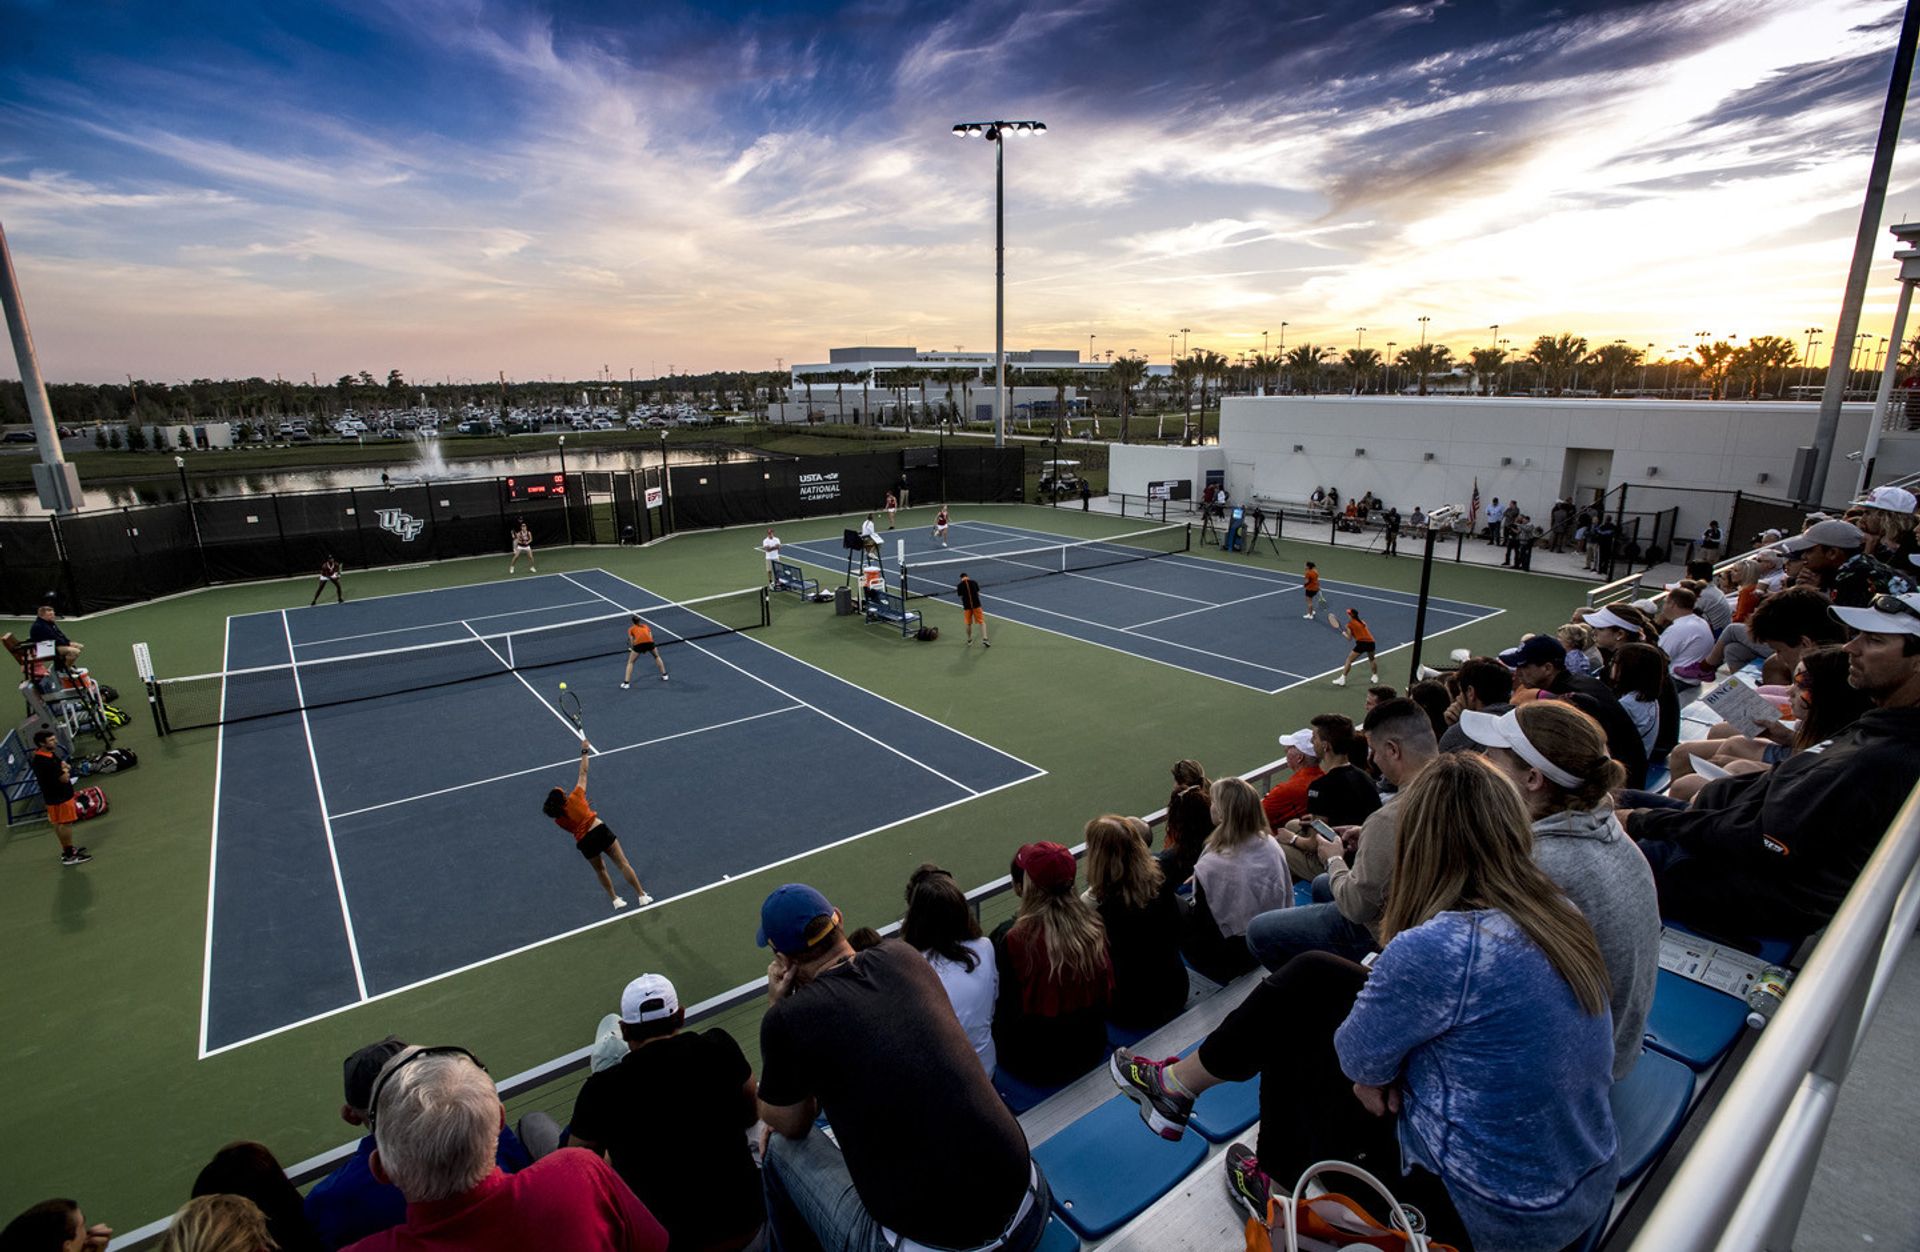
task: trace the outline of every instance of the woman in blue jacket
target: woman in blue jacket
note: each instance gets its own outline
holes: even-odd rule
[[[1574,1241],[1606,1211],[1617,1183],[1617,1141],[1608,1098],[1614,1049],[1606,968],[1592,928],[1532,860],[1528,815],[1514,786],[1481,756],[1446,754],[1425,769],[1400,797],[1396,864],[1382,930],[1386,945],[1370,969],[1318,951],[1295,958],[1261,984],[1189,1058],[1158,1063],[1117,1051],[1110,1066],[1116,1080],[1162,1137],[1179,1138],[1196,1095],[1218,1082],[1261,1078],[1261,1126],[1255,1152],[1238,1145],[1228,1153],[1228,1186],[1262,1214],[1272,1185],[1289,1191],[1300,1172],[1319,1159],[1362,1164],[1423,1215],[1430,1235],[1458,1247],[1509,1252],[1553,1252]]]

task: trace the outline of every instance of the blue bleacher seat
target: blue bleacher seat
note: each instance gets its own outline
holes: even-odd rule
[[[1295,907],[1304,907],[1313,903],[1311,881],[1298,881],[1293,884],[1293,902]]]
[[[1259,1088],[1260,1078],[1220,1084],[1203,1093],[1195,1103],[1189,1126],[1211,1142],[1225,1144],[1255,1124],[1259,1117]],[[1198,1041],[1181,1053],[1182,1058],[1191,1055],[1200,1046]]]
[[[1031,1084],[1009,1073],[1001,1068],[996,1068],[992,1076],[993,1086],[1009,1109],[1017,1115],[1025,1112],[1063,1089],[1068,1084],[1042,1085]]]
[[[1613,1086],[1610,1098],[1619,1138],[1620,1183],[1624,1186],[1649,1168],[1670,1143],[1684,1121],[1695,1084],[1694,1072],[1680,1061],[1646,1048],[1631,1074]]]
[[[1706,1069],[1729,1049],[1745,1027],[1747,1007],[1744,1001],[1664,969],[1659,973],[1645,1035],[1647,1045],[1696,1069]]]
[[[1041,1239],[1035,1252],[1079,1252],[1081,1242],[1071,1229],[1057,1216],[1051,1216]]]
[[[1033,1154],[1050,1182],[1055,1210],[1083,1239],[1100,1239],[1135,1218],[1185,1178],[1208,1155],[1205,1141],[1195,1134],[1174,1143],[1160,1138],[1144,1125],[1132,1100],[1117,1094],[1034,1149]]]
[[[1132,1049],[1145,1037],[1152,1033],[1152,1029],[1136,1029],[1124,1027],[1110,1021],[1105,1024],[1109,1049]]]

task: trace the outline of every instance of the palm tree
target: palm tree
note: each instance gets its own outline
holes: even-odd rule
[[[1107,371],[1108,381],[1117,389],[1120,414],[1120,439],[1123,444],[1129,442],[1129,428],[1133,391],[1147,376],[1147,363],[1145,359],[1132,356],[1122,356],[1110,364]]]
[[[1700,375],[1709,384],[1709,399],[1714,400],[1721,399],[1726,378],[1731,369],[1736,350],[1726,341],[1716,341],[1711,344],[1701,344],[1696,347]]]
[[[1618,387],[1621,377],[1628,371],[1638,367],[1643,357],[1643,351],[1617,339],[1595,350],[1584,363],[1591,377],[1596,378],[1596,389],[1602,397],[1611,397]]]
[[[1381,354],[1375,349],[1356,348],[1346,350],[1341,358],[1341,364],[1350,372],[1352,393],[1357,395],[1379,369],[1382,362]]]
[[[1191,403],[1193,391],[1200,372],[1200,367],[1195,355],[1190,354],[1174,363],[1171,373],[1172,386],[1179,391],[1183,412],[1183,443],[1185,430],[1191,425]],[[1164,421],[1162,421],[1161,436],[1164,432]]]
[[[1251,367],[1258,386],[1268,395],[1276,388],[1279,373],[1284,365],[1283,358],[1271,355],[1255,355],[1251,361]]]
[[[1493,389],[1497,384],[1499,372],[1506,366],[1508,354],[1505,350],[1497,347],[1472,349],[1469,355],[1469,368],[1479,387],[1481,396],[1493,395]]]
[[[1587,339],[1565,332],[1558,336],[1540,335],[1527,355],[1540,372],[1541,379],[1551,397],[1562,395],[1570,375],[1587,352]]]
[[[1288,352],[1285,358],[1290,376],[1294,370],[1305,371],[1309,380],[1307,389],[1313,393],[1319,390],[1319,374],[1325,359],[1333,349],[1313,344],[1301,344]]]
[[[1197,435],[1183,429],[1183,444],[1204,441],[1208,386],[1209,379],[1224,380],[1229,363],[1225,355],[1201,348],[1192,354],[1200,386],[1200,404]]]
[[[1397,355],[1396,364],[1414,375],[1416,382],[1416,394],[1422,396],[1429,395],[1429,380],[1434,376],[1451,373],[1455,364],[1451,349],[1444,344],[1430,343],[1406,348]]]
[[[806,413],[804,417],[804,424],[811,424],[813,413],[813,397],[812,388],[813,376],[810,372],[801,376],[806,395]]]
[[[1764,392],[1777,395],[1784,391],[1787,372],[1796,366],[1799,360],[1798,352],[1791,340],[1778,336],[1767,335],[1753,337],[1746,348],[1739,354],[1750,382],[1748,394],[1756,398]],[[1778,388],[1769,388],[1767,384],[1768,376],[1778,370],[1780,382]]]

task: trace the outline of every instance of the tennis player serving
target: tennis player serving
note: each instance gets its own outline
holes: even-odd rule
[[[580,767],[576,785],[570,793],[558,787],[551,789],[543,805],[543,812],[561,828],[571,834],[581,855],[588,860],[615,910],[626,908],[628,902],[617,894],[602,857],[610,856],[634,891],[637,905],[644,906],[652,903],[652,897],[646,893],[614,834],[590,806],[586,794],[591,744],[583,738],[580,749]]]
[[[651,655],[663,682],[669,679],[650,628],[638,614],[633,614],[628,631],[629,650],[624,674],[620,686],[623,691],[628,689],[636,660],[642,655]]]

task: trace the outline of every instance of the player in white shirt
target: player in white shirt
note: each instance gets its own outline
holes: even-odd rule
[[[942,504],[936,518],[933,530],[934,537],[938,540],[941,546],[948,546],[947,541],[949,522],[949,513],[946,505]]]
[[[777,562],[782,544],[777,536],[773,527],[769,527],[760,545],[765,557],[767,581],[773,583],[775,575],[775,563]]]

